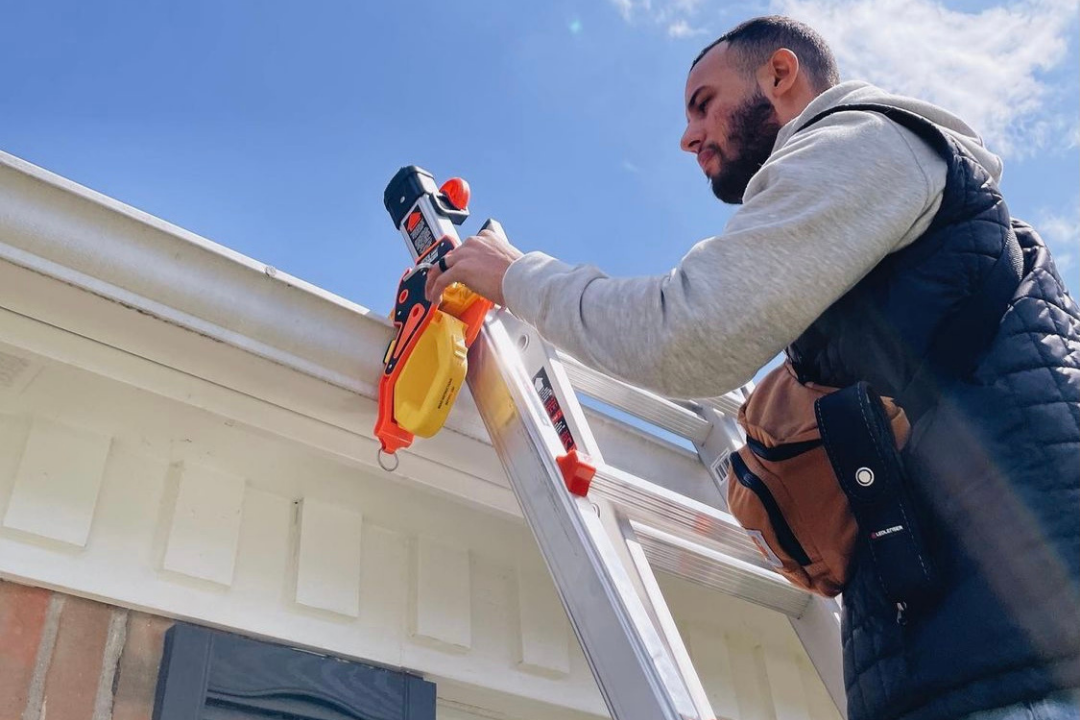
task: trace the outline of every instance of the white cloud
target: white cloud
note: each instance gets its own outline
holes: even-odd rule
[[[741,1],[737,18],[731,0],[610,0],[628,22],[648,21],[665,28],[669,37],[678,39],[709,33],[699,19],[727,17],[724,29],[756,14],[779,13],[803,20],[823,34],[835,51],[845,78],[869,80],[889,91],[929,100],[957,114],[980,132],[993,150],[1008,157],[1024,157],[1048,148],[1080,146],[1080,128],[1075,123],[1075,74],[1068,59],[1070,41],[1076,34],[1078,8],[1075,0],[1006,0],[973,13],[950,9],[940,0],[761,0],[753,6]]]
[[[1035,228],[1051,248],[1059,272],[1063,273],[1071,270],[1077,266],[1077,251],[1080,247],[1080,206],[1071,212],[1067,211],[1063,212],[1044,211],[1040,214]]]
[[[669,37],[678,38],[690,37],[709,32],[705,28],[697,27],[690,22],[710,0],[647,0],[610,0],[626,22],[647,21],[666,28]]]
[[[698,11],[704,3],[704,0],[669,0],[668,4],[672,12],[676,14],[681,14],[685,15],[692,14]]]
[[[641,14],[647,14],[651,12],[652,8],[652,4],[651,0],[611,0],[625,21],[631,21]]]
[[[1076,92],[1073,74],[1063,76],[1072,86],[1056,90],[1045,76],[1065,61],[1078,9],[1071,0],[1022,0],[972,13],[956,12],[933,0],[771,0],[770,10],[803,20],[823,34],[833,48],[845,77],[865,79],[890,91],[924,98],[955,112],[980,131],[993,149],[1006,155],[1025,155],[1052,144],[1069,143],[1069,120],[1046,112],[1055,105],[1056,92]]]
[[[708,32],[703,28],[693,27],[685,20],[681,19],[669,24],[667,32],[670,37],[679,38],[683,38],[706,34]]]
[[[1077,267],[1076,256],[1074,252],[1055,252],[1051,249],[1053,259],[1058,272],[1062,277],[1067,288],[1070,285],[1069,280],[1065,275],[1072,272]]]

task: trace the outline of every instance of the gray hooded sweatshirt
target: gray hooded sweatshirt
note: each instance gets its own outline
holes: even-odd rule
[[[1002,160],[985,148],[980,137],[959,118],[932,104],[888,93],[863,82],[845,82],[826,91],[780,131],[771,156],[749,182],[742,203],[721,234],[696,243],[670,273],[649,277],[611,278],[592,265],[571,266],[540,252],[530,252],[512,264],[503,279],[504,304],[518,317],[535,326],[546,339],[584,363],[626,381],[672,397],[714,397],[741,386],[888,255],[912,243],[927,230],[940,204],[947,174],[943,158],[912,133],[875,112],[839,112],[796,134],[795,130],[823,111],[842,104],[873,103],[898,107],[922,115],[958,139],[999,182]]]

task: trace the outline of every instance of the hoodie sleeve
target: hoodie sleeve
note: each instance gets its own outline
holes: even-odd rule
[[[712,397],[742,385],[886,256],[924,233],[939,205],[945,182],[945,162],[908,131],[872,112],[839,112],[793,137],[776,150],[750,182],[741,205],[722,234],[695,244],[671,272],[651,277],[613,278],[591,265],[572,266],[539,252],[528,253],[511,265],[502,282],[506,306],[517,316],[535,326],[544,337],[585,364],[626,381],[671,397]]]

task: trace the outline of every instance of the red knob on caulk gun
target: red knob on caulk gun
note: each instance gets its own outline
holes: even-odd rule
[[[471,191],[469,185],[463,178],[455,177],[448,180],[440,187],[440,191],[449,201],[454,208],[458,210],[463,210],[467,209],[471,196]]]

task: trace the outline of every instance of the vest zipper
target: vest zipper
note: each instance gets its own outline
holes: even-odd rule
[[[808,566],[811,561],[788,524],[768,487],[760,478],[750,471],[738,453],[733,453],[731,457],[733,469],[740,484],[749,489],[756,495],[767,513],[782,549],[801,566]]]

